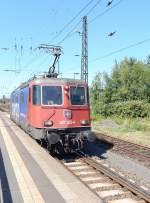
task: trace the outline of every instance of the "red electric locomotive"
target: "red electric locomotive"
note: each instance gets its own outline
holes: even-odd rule
[[[90,118],[90,111],[88,97],[88,86],[85,82],[81,80],[67,79],[63,79],[57,78],[57,74],[51,71],[49,74],[39,77],[35,77],[23,84],[14,91],[11,95],[11,109],[10,114],[11,118],[34,138],[42,143],[46,143],[47,148],[51,151],[60,152],[58,153],[66,152],[70,152],[76,149],[81,149],[83,146],[84,140],[93,140],[94,136],[91,131]]]

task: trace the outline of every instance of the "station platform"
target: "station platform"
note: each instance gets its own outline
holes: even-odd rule
[[[60,163],[51,156],[27,134],[21,129],[12,122],[9,118],[9,114],[4,112],[0,112],[0,202],[3,203],[44,203],[62,203],[66,202],[73,203],[98,203],[103,202],[93,193]]]

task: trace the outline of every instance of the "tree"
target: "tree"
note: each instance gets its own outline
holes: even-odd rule
[[[113,103],[115,104],[119,102],[119,106],[122,102],[123,105],[126,102],[130,103],[137,101],[146,102],[150,102],[150,69],[147,62],[146,64],[134,58],[125,58],[124,60],[119,63],[115,62],[111,76],[106,73],[100,74],[102,73],[97,73],[94,78],[90,91],[90,98],[92,109],[96,112],[106,112],[103,114],[107,115],[106,111],[107,107],[110,108],[110,105],[113,109]],[[149,59],[150,61],[150,56]],[[124,108],[123,111],[125,110]]]
[[[93,112],[96,113],[99,105],[99,103],[102,99],[103,89],[103,82],[102,75],[101,73],[97,73],[95,76],[90,89],[90,101]]]
[[[147,75],[149,71],[148,68],[145,67],[145,64],[140,61],[135,60],[137,59],[131,58],[126,58],[119,64],[114,66],[113,71],[111,77],[111,85],[110,82],[106,86],[106,88],[111,87],[112,94],[111,98],[111,102],[119,101],[138,100],[148,99],[147,96],[147,94],[145,94],[145,87],[147,93],[147,88],[148,79],[148,77],[150,82],[150,80],[149,76],[145,76]]]

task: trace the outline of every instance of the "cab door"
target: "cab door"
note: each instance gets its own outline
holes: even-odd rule
[[[41,128],[42,127],[41,120],[41,85],[32,85],[29,89],[29,109],[28,116],[29,124],[33,127],[37,128]]]

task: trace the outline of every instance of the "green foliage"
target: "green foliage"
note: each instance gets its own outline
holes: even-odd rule
[[[126,117],[130,117],[134,118],[139,117],[149,117],[150,115],[150,104],[146,103],[144,102],[146,101],[128,101],[126,102],[118,102],[106,104],[102,103],[96,103],[96,104],[92,109],[93,113],[97,115],[101,115],[107,117],[115,115],[115,116]]]
[[[116,61],[113,69],[112,73],[109,77],[106,73],[102,74],[98,73],[95,77],[92,84],[90,91],[91,105],[93,114],[98,115],[108,116],[115,115],[129,117],[146,117],[150,116],[150,76],[149,57],[146,64],[133,58],[127,59],[126,57],[119,65]]]
[[[101,100],[102,96],[103,89],[102,88],[102,75],[103,74],[99,73],[94,77],[94,79],[92,83],[92,87],[90,89],[90,99],[91,97],[90,101],[92,104],[93,106],[96,100],[97,101]]]
[[[150,127],[144,123],[142,122],[140,121],[142,120],[136,119],[128,119],[126,123],[125,122],[124,127],[128,129],[128,131],[141,131],[145,132],[150,130]]]

